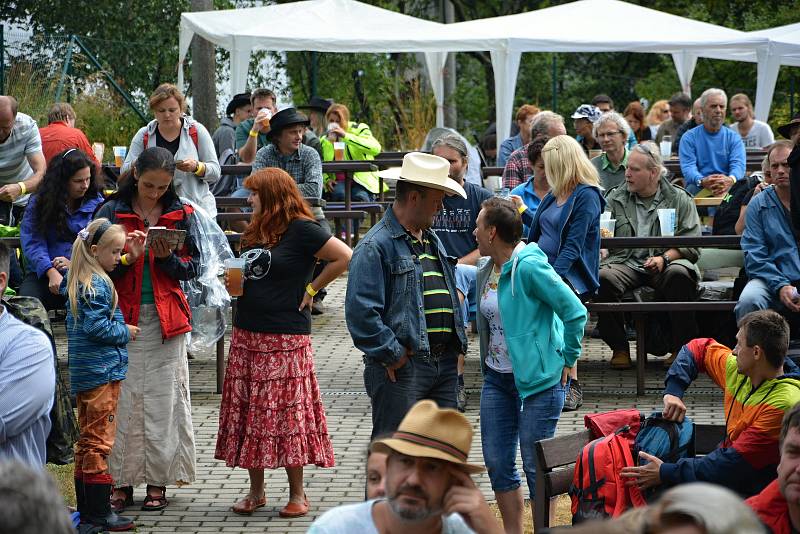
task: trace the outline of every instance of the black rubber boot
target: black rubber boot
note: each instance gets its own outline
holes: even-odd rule
[[[78,477],[74,478],[76,501],[77,511],[82,515],[86,513],[85,504],[85,497],[83,479]]]
[[[135,529],[133,521],[129,518],[118,515],[111,510],[110,498],[112,489],[112,484],[89,484],[84,482],[83,484],[85,499],[85,506],[86,512],[81,511],[81,521],[102,527],[106,530],[114,532],[119,531],[127,531]]]

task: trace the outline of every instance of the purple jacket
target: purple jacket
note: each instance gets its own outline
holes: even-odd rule
[[[43,277],[52,266],[52,259],[61,256],[70,258],[73,242],[78,232],[91,222],[93,213],[102,200],[101,194],[95,198],[85,200],[75,212],[66,214],[67,232],[71,237],[67,242],[54,228],[49,228],[45,236],[37,230],[38,215],[36,207],[39,195],[33,195],[29,201],[22,222],[20,230],[20,236],[22,248],[28,263],[36,273],[38,277]]]

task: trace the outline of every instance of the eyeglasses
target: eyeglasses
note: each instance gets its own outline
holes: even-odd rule
[[[599,133],[597,134],[597,138],[601,139],[606,138],[611,138],[615,135],[624,133],[621,131],[615,131],[613,132],[603,133]]]
[[[630,151],[635,151],[648,156],[655,166],[661,166],[661,162],[657,159],[655,151],[657,148],[654,143],[650,142],[646,142],[635,145]],[[652,145],[653,149],[650,148]]]

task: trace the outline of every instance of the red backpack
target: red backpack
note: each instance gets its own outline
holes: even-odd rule
[[[199,150],[198,134],[198,130],[195,124],[190,124],[188,130],[189,130],[189,134],[197,150]],[[146,150],[148,144],[149,138],[149,132],[146,128],[143,137],[143,146]]]
[[[641,413],[637,410],[620,410],[614,412],[586,416],[586,426],[592,430],[594,434],[600,436],[584,446],[577,458],[569,493],[572,503],[573,524],[592,519],[599,519],[618,516],[632,507],[645,506],[647,502],[639,488],[626,486],[620,475],[621,468],[635,465],[632,453],[634,440],[641,423]],[[610,430],[612,426],[620,424],[615,430]]]

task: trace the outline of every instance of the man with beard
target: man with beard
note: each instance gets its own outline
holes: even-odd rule
[[[388,454],[386,469],[386,498],[341,506],[328,511],[313,524],[308,532],[315,534],[398,532],[413,532],[417,534],[435,534],[501,533],[502,529],[470,475],[483,471],[484,467],[467,463],[473,432],[468,420],[455,410],[441,409],[432,401],[422,401],[413,406],[391,437],[373,442],[370,450]]]
[[[467,197],[462,186],[448,176],[450,165],[447,160],[434,155],[414,152],[405,155],[397,181],[396,198],[380,222],[371,228],[354,250],[349,273],[345,307],[347,325],[355,346],[364,354],[364,382],[372,407],[373,437],[388,432],[393,432],[411,407],[419,400],[432,399],[444,407],[456,407],[457,355],[466,352],[467,341],[456,286],[454,265],[431,227],[446,193]]]
[[[715,196],[723,196],[735,182],[744,177],[746,159],[745,148],[740,135],[729,128],[724,127],[727,104],[727,97],[724,91],[714,88],[709,88],[700,96],[703,119],[703,128],[698,127],[688,131],[680,140],[680,164],[686,191],[695,194],[705,188]]]

